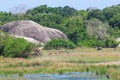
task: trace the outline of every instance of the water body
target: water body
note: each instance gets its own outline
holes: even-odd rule
[[[82,73],[78,72],[73,72],[75,73],[71,73],[57,74],[24,74],[22,78],[20,79],[25,80],[108,80],[104,77],[106,76],[96,76],[95,73],[87,72]],[[0,78],[1,79],[7,78],[15,80],[19,79],[19,76],[18,75],[6,76],[8,77],[1,75]]]

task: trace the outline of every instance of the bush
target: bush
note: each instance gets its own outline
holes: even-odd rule
[[[78,41],[78,46],[83,47],[100,47],[113,48],[117,46],[118,44],[119,43],[114,40],[110,39],[103,41],[105,40],[98,40],[92,39],[90,40],[86,40],[79,42]]]
[[[105,47],[105,42],[101,40],[97,41],[99,40],[95,40],[91,39],[92,40],[86,40],[79,42],[78,41],[78,46],[83,47],[99,47],[97,46]]]
[[[34,45],[35,44],[30,43],[25,40],[21,38],[13,38],[9,36],[10,37],[6,37],[6,38],[3,42],[3,50],[2,55],[6,57],[27,57],[29,52],[31,51]]]
[[[63,48],[72,49],[76,47],[76,45],[72,42],[68,40],[60,39],[54,39],[52,40],[47,43],[46,44],[44,47],[44,49],[50,50],[51,49],[59,49]]]
[[[113,48],[117,46],[118,46],[118,42],[114,40],[110,39],[105,41],[106,47]]]
[[[8,35],[2,31],[0,29],[0,55],[2,55],[2,52],[4,48],[3,44],[4,46],[3,42]]]

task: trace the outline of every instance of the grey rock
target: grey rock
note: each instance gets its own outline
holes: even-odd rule
[[[34,40],[39,41],[45,43],[51,40],[52,39],[56,38],[60,38],[67,39],[67,36],[62,32],[56,29],[45,27],[42,26],[37,23],[30,20],[22,20],[20,21],[16,21],[10,22],[6,24],[5,24],[2,26],[0,28],[2,30],[9,33],[10,35],[15,36],[20,36],[29,38],[33,38]]]
[[[39,41],[32,38],[20,36],[15,36],[15,35],[12,37],[21,38],[22,38],[29,42],[37,44],[41,43]]]

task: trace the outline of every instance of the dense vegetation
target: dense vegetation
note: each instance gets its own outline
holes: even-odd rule
[[[15,14],[6,12],[0,12],[0,25],[2,25],[8,22],[16,20],[25,20],[27,19],[32,20],[44,26],[58,29],[64,32],[68,37],[68,39],[72,41],[75,45],[83,47],[94,47],[98,46],[109,47],[115,47],[117,44],[114,40],[118,37],[120,36],[120,5],[116,5],[109,7],[107,7],[102,10],[94,8],[89,8],[86,10],[77,10],[68,6],[62,7],[49,7],[46,5],[42,5],[28,10],[24,13],[19,13]]]
[[[44,46],[44,49],[50,50],[51,49],[62,49],[60,48],[72,49],[76,47],[74,43],[68,40],[58,39],[54,39],[50,41]]]
[[[30,43],[25,40],[21,38],[14,38],[5,33],[1,31],[0,32],[0,55],[7,57],[28,57],[29,56],[29,52],[31,51],[34,46],[34,44]]]
[[[110,7],[107,7],[102,10],[94,8],[89,8],[86,10],[77,10],[68,6],[62,7],[55,7],[53,8],[46,5],[39,6],[32,9],[27,10],[26,13],[20,13],[14,14],[10,12],[0,12],[0,26],[8,22],[14,21],[17,20],[32,20],[44,26],[58,29],[62,31],[68,36],[68,40],[56,39],[53,40],[47,43],[44,48],[47,49],[52,49],[69,48],[75,48],[76,46],[83,47],[94,47],[98,46],[107,47],[115,47],[119,44],[114,40],[119,37],[120,37],[120,3],[119,5],[115,5]],[[73,53],[77,53],[79,54],[75,54],[47,55],[50,53],[46,51],[43,57],[31,59],[15,58],[5,58],[1,56],[10,57],[27,57],[29,52],[34,46],[33,44],[29,43],[23,39],[19,39],[10,37],[9,35],[1,31],[0,32],[0,56],[0,68],[0,73],[3,74],[17,74],[21,75],[25,73],[59,73],[61,74],[65,72],[79,71],[88,72],[96,72],[96,74],[100,75],[104,74],[105,75],[110,75],[111,79],[112,80],[120,80],[120,68],[119,63],[115,63],[113,62],[113,64],[109,63],[110,61],[118,61],[120,58],[119,52],[120,50],[115,50],[113,53],[113,49],[108,49],[106,48],[102,50],[104,51],[96,51],[96,49],[92,48],[80,48],[78,53],[78,50],[74,51],[74,50],[70,52]],[[103,64],[98,64],[103,61]],[[62,53],[67,53],[64,51],[62,51]],[[56,49],[55,52],[57,52]],[[92,54],[89,53],[94,53]],[[105,64],[110,64],[108,65]]]

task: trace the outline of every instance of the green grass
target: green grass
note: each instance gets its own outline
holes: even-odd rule
[[[51,51],[44,50],[43,53],[45,55],[41,56],[38,56],[34,58],[30,58],[26,59],[22,58],[8,58],[0,57],[0,74],[6,74],[4,75],[13,74],[19,74],[21,76],[26,73],[59,73],[61,74],[67,72],[96,72],[96,75],[104,75],[108,74],[110,75],[112,80],[120,80],[120,65],[118,64],[111,64],[106,65],[106,63],[100,65],[99,63],[115,61],[120,61],[120,51],[119,47],[115,52],[113,49],[107,49],[107,48],[100,51],[98,51],[94,48],[76,48],[78,49],[70,50],[49,50]],[[55,54],[53,53],[59,52],[61,54]],[[48,54],[52,52],[53,54],[51,55]],[[70,52],[69,53],[69,54],[66,53]]]
[[[89,63],[104,62],[116,61],[120,60],[119,48],[117,51],[113,51],[115,50],[111,48],[112,49],[109,48],[108,50],[107,48],[102,50],[103,51],[98,51],[94,48],[80,48],[72,50],[69,51],[68,49],[69,53],[69,54],[66,53],[68,52],[64,50],[60,51],[52,50],[51,52],[56,53],[54,52],[59,52],[62,54],[58,55],[52,55],[48,56],[48,53],[51,53],[47,51],[45,51],[46,55],[39,59],[51,59],[56,61],[60,61],[64,62],[62,61],[66,62],[79,63]]]

